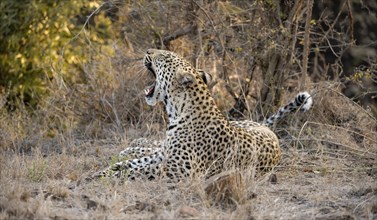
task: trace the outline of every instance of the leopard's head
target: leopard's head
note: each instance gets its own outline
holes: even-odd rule
[[[172,52],[163,50],[149,49],[144,57],[144,65],[149,71],[155,80],[151,85],[146,87],[145,92],[145,96],[147,104],[152,106],[159,102],[163,102],[166,104],[168,99],[172,97],[183,96],[184,91],[199,86],[204,86],[205,82],[208,82],[210,75],[202,71],[196,70],[187,60]]]

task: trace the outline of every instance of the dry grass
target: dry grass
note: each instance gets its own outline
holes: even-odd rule
[[[3,146],[0,161],[1,169],[0,178],[0,219],[40,218],[83,219],[125,218],[174,219],[179,218],[202,219],[301,219],[305,218],[332,219],[372,219],[377,217],[377,159],[376,121],[368,115],[366,111],[337,92],[336,87],[327,85],[313,90],[315,102],[314,108],[310,112],[287,118],[284,123],[279,124],[276,129],[281,139],[284,155],[280,164],[272,173],[252,175],[243,173],[237,173],[219,184],[215,185],[203,180],[192,180],[173,186],[157,181],[148,182],[140,181],[121,183],[116,180],[98,180],[90,182],[83,181],[86,176],[106,166],[118,152],[122,150],[131,139],[143,135],[140,131],[148,126],[148,122],[122,131],[103,128],[112,136],[106,140],[89,136],[84,141],[70,132],[50,137],[43,134],[43,129],[28,130],[36,119],[19,113],[1,117],[10,124],[2,125],[1,141]],[[164,133],[148,132],[149,136],[160,138]],[[17,132],[17,125],[24,129]]]
[[[152,45],[156,33],[169,33],[188,23],[185,19],[193,17],[210,32],[190,34],[170,42],[170,49],[194,60],[196,65],[215,75],[216,84],[212,93],[224,113],[235,104],[225,88],[226,83],[219,75],[227,71],[230,84],[236,94],[241,94],[243,85],[247,80],[251,81],[246,104],[251,111],[246,114],[257,121],[262,112],[258,106],[260,90],[266,84],[264,65],[270,62],[270,51],[293,55],[292,66],[281,66],[288,75],[284,91],[298,87],[302,82],[296,80],[300,69],[293,64],[299,61],[299,54],[284,52],[293,45],[282,45],[281,34],[271,21],[271,12],[265,11],[262,4],[247,6],[253,10],[231,11],[236,9],[221,1],[219,7],[214,3],[201,8],[183,1],[186,13],[178,13],[176,19],[166,19],[158,10],[161,4],[167,4],[172,10],[181,5],[179,1],[154,1],[146,6],[139,5],[139,1],[135,1],[136,7],[124,10],[123,20],[117,25],[127,27],[125,44],[132,43],[122,48],[114,48],[115,56],[92,61],[84,70],[83,82],[67,86],[57,70],[49,87],[51,95],[40,107],[31,113],[22,108],[10,113],[3,108],[5,96],[0,96],[0,219],[40,219],[44,218],[67,219],[173,219],[181,218],[198,219],[377,219],[377,123],[370,113],[340,93],[341,87],[333,82],[305,83],[314,98],[314,107],[310,112],[289,116],[276,126],[275,130],[281,141],[283,157],[279,165],[270,173],[253,175],[253,169],[248,173],[227,173],[220,176],[221,182],[212,182],[199,179],[191,180],[172,186],[160,181],[138,181],[122,183],[116,180],[105,180],[85,181],[85,177],[107,166],[132,139],[142,137],[162,139],[166,123],[161,106],[152,108],[145,104],[142,89],[147,83],[139,61],[143,53],[135,52],[136,48],[141,51]],[[216,46],[221,46],[236,49],[237,53],[227,53],[226,63]],[[230,45],[216,45],[216,41],[223,42],[231,36]],[[251,72],[254,58],[262,63]],[[295,93],[282,94],[282,100],[289,100]],[[245,1],[235,1],[242,6],[252,4]],[[206,55],[206,47],[213,49]],[[239,29],[237,24],[247,25]],[[231,27],[227,20],[236,25]]]
[[[45,105],[31,114],[21,109],[12,113],[1,111],[0,140],[1,147],[0,166],[0,219],[41,218],[80,219],[128,218],[171,219],[181,218],[200,219],[315,219],[372,219],[377,217],[377,124],[375,119],[365,110],[338,92],[337,85],[326,83],[313,85],[314,107],[310,112],[289,116],[274,128],[281,140],[283,159],[273,172],[265,174],[239,173],[233,174],[219,182],[192,180],[173,186],[157,181],[148,182],[140,181],[121,183],[116,180],[96,180],[88,183],[84,178],[105,167],[114,160],[116,155],[133,139],[143,136],[159,139],[164,136],[165,123],[161,108],[146,107],[141,92],[144,85],[143,74],[136,65],[124,69],[120,72],[114,71],[106,82],[95,70],[89,83],[72,88],[58,87],[58,81],[50,87],[57,88]]]

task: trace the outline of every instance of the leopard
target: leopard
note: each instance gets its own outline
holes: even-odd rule
[[[276,121],[281,119],[288,113],[299,110],[306,111],[310,109],[313,101],[311,95],[307,92],[301,92],[288,104],[280,108],[277,113],[260,123],[249,120],[241,121],[230,121],[222,113],[217,106],[208,88],[209,75],[193,67],[186,59],[171,51],[154,49],[148,49],[143,60],[143,64],[153,79],[153,83],[145,88],[145,100],[148,105],[153,106],[161,102],[165,108],[168,120],[164,140],[154,141],[143,138],[131,142],[130,146],[120,153],[120,156],[130,158],[116,163],[103,170],[96,173],[93,177],[118,177],[130,180],[141,179],[153,180],[160,178],[166,178],[173,181],[178,181],[190,177],[201,177],[208,178],[229,169],[238,169],[243,170],[253,168],[263,171],[271,170],[278,164],[281,158],[281,150],[278,137],[270,128]]]

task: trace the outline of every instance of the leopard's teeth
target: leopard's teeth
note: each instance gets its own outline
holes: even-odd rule
[[[149,93],[149,89],[145,89],[144,91],[146,95]]]

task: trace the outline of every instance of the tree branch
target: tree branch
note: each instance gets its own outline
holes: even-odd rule
[[[196,24],[189,24],[184,27],[180,29],[179,29],[170,35],[165,36],[162,40],[163,45],[166,46],[170,44],[170,42],[183,36],[186,35],[192,31],[196,28]]]
[[[307,3],[305,31],[304,37],[303,48],[303,70],[299,86],[299,89],[302,90],[304,89],[306,80],[308,65],[309,48],[310,42],[310,29],[311,23],[310,25],[312,15],[313,1],[314,0],[308,0]]]

